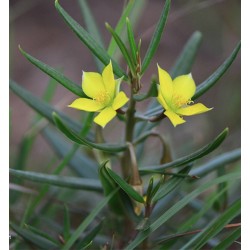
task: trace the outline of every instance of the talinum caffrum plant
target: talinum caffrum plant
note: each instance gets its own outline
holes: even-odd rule
[[[239,161],[240,157],[240,148],[217,155],[213,152],[223,143],[229,132],[227,127],[214,139],[195,151],[177,158],[172,157],[173,147],[166,137],[167,131],[166,127],[170,125],[177,129],[190,123],[188,116],[209,114],[216,111],[216,107],[208,107],[196,100],[214,86],[230,67],[240,50],[240,42],[224,62],[205,80],[196,86],[195,76],[190,73],[201,39],[201,33],[197,31],[190,37],[172,70],[164,69],[159,65],[151,66],[155,71],[151,79],[144,78],[157,49],[166,25],[170,8],[170,0],[166,0],[145,55],[141,53],[142,41],[135,39],[133,29],[138,11],[144,5],[144,1],[128,1],[115,29],[106,23],[106,27],[112,39],[106,50],[87,1],[78,0],[86,22],[86,29],[79,25],[56,0],[55,7],[66,23],[93,55],[99,72],[88,72],[83,68],[81,86],[68,78],[60,71],[51,67],[29,54],[19,45],[19,50],[27,60],[52,78],[47,91],[51,94],[57,82],[77,97],[67,104],[66,110],[77,109],[79,114],[83,116],[83,121],[79,122],[49,104],[49,100],[40,99],[10,79],[10,89],[39,114],[31,131],[23,140],[22,160],[39,132],[41,133],[63,159],[50,173],[35,172],[18,168],[10,168],[11,180],[22,186],[25,180],[40,183],[41,187],[36,195],[31,196],[21,219],[12,215],[10,226],[12,238],[12,249],[176,249],[226,249],[240,238],[240,199],[230,195],[240,181]],[[159,163],[144,163],[143,158],[150,137],[157,139],[161,148],[150,152]],[[112,136],[111,123],[117,123],[124,137],[118,139],[114,132],[113,137],[116,142],[108,142],[105,136],[107,130]],[[48,125],[35,127],[44,118],[57,128],[57,131]],[[201,183],[199,179],[206,177],[212,172],[217,175]],[[78,210],[83,211],[76,216],[71,200],[76,202]],[[213,157],[207,161],[197,161],[212,153]],[[16,200],[15,193],[11,193],[10,201],[14,204]],[[63,219],[57,220],[54,215],[63,212]],[[62,197],[59,202],[55,202],[48,197]],[[225,168],[229,163],[232,167],[229,174]],[[139,107],[143,102],[145,110],[141,112]],[[209,190],[207,198],[199,198]],[[125,67],[120,67],[120,60],[126,63]],[[39,216],[46,218],[44,226]],[[146,84],[148,88],[148,92],[142,92]],[[115,53],[118,48],[121,54]],[[84,203],[84,207],[78,206]]]

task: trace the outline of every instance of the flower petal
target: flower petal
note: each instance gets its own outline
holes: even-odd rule
[[[104,69],[102,73],[102,76],[105,88],[108,93],[113,100],[115,93],[115,88],[116,86],[113,71],[111,60],[110,62]]]
[[[181,98],[181,101],[184,101],[182,102],[187,103],[191,98],[194,94],[196,90],[196,86],[191,74],[187,74],[189,75],[184,75],[176,77],[173,81],[173,95],[177,98]]]
[[[100,110],[105,107],[99,103],[94,100],[85,98],[78,98],[69,105],[67,106],[69,107],[77,109],[86,111],[93,112]]]
[[[161,92],[163,97],[167,103],[171,102],[173,91],[173,82],[171,76],[167,73],[168,72],[164,70],[158,65],[157,64],[158,68],[159,79],[160,85],[159,89]]]
[[[111,107],[108,107],[106,108],[100,112],[100,114],[95,117],[94,122],[98,124],[103,127],[105,127],[107,123],[113,119],[116,115],[116,111]]]
[[[124,77],[123,76],[117,79],[115,79],[115,95],[117,95],[118,94],[120,90],[120,86],[122,81]]]
[[[117,96],[115,98],[113,102],[112,107],[115,111],[116,110],[120,108],[124,105],[129,101],[129,99],[123,91],[122,91],[120,92],[119,92]]]
[[[204,105],[200,103],[198,103],[191,106],[189,106],[182,108],[178,109],[177,112],[178,114],[188,116],[199,114],[206,112],[212,109],[213,108],[208,108]]]
[[[174,126],[175,127],[180,124],[187,122],[183,119],[177,114],[170,110],[166,110],[164,113],[170,120]]]
[[[93,98],[101,92],[105,92],[105,87],[103,82],[102,77],[99,73],[91,72],[83,72],[82,79],[82,88],[85,94],[90,97]]]
[[[162,95],[161,91],[159,89],[158,92],[157,101],[163,106],[165,110],[169,109],[169,108],[165,100]]]

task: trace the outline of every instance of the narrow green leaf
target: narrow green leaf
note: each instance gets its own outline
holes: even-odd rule
[[[235,59],[241,47],[241,43],[239,42],[236,47],[231,54],[216,71],[197,87],[196,92],[192,99],[193,100],[194,100],[201,96],[213,86],[214,86],[219,79],[224,75]]]
[[[131,24],[128,17],[126,18],[127,30],[128,39],[129,43],[131,52],[133,59],[133,61],[136,65],[137,58],[136,60],[137,48],[134,36],[133,30],[131,26]]]
[[[55,113],[53,113],[53,117],[56,125],[61,132],[67,137],[71,140],[78,144],[87,146],[93,148],[101,150],[107,152],[111,152],[111,153],[124,151],[127,147],[127,145],[118,145],[103,143],[94,143],[84,138],[82,138],[77,134],[68,128],[62,121],[59,116]]]
[[[63,236],[66,242],[69,239],[70,235],[71,226],[69,225],[71,225],[70,220],[70,216],[68,207],[65,203],[64,206],[64,217],[63,232]]]
[[[43,231],[39,230],[39,229],[29,225],[25,224],[24,223],[23,228],[28,230],[29,231],[50,241],[56,243],[54,244],[58,245],[58,242],[49,235]]]
[[[138,233],[138,234],[134,240],[128,244],[128,246],[123,250],[130,250],[134,249],[138,246],[157,229],[170,219],[172,217],[177,214],[180,210],[186,206],[189,202],[202,193],[213,186],[226,181],[235,181],[235,180],[240,178],[240,173],[231,173],[226,175],[212,180],[205,183],[197,188],[189,194],[179,201],[174,204],[171,208],[166,211],[153,222],[148,229]]]
[[[142,173],[155,173],[153,172],[164,174],[165,170],[168,168],[173,168],[181,166],[188,163],[192,162],[197,159],[201,158],[206,155],[213,151],[220,146],[220,145],[225,139],[228,134],[228,128],[226,128],[211,142],[198,150],[195,152],[189,155],[182,157],[169,163],[164,164],[156,166],[150,166],[142,168],[141,167],[139,171]],[[160,172],[158,171],[162,171],[162,173]]]
[[[47,86],[43,94],[43,98],[42,98],[45,102],[50,103],[52,100],[56,92],[57,86],[57,82],[54,78],[50,78]]]
[[[238,229],[234,230],[231,234],[227,235],[225,239],[223,240],[211,250],[214,250],[229,249],[229,248],[235,241],[241,237],[241,228],[236,228]]]
[[[106,170],[110,176],[118,185],[119,186],[126,192],[128,196],[129,196],[135,200],[141,203],[144,203],[144,200],[142,196],[138,193],[126,182],[118,175],[110,169],[106,167],[105,166]]]
[[[62,176],[48,174],[38,173],[40,172],[25,171],[19,170],[9,169],[10,175],[13,176],[35,182],[43,183],[61,187],[68,188],[86,190],[100,192],[102,192],[102,187],[99,181],[95,179],[85,178]]]
[[[87,29],[87,30],[90,34],[99,44],[102,48],[105,48],[103,40],[100,32],[96,24],[95,18],[94,18],[86,0],[78,0],[81,10]],[[98,58],[94,57],[99,72],[102,72],[103,66],[103,64]]]
[[[55,1],[55,6],[59,13],[60,13],[64,20],[73,31],[78,37],[89,49],[104,65],[108,65],[110,61],[111,60],[112,60],[113,69],[115,74],[119,77],[125,76],[124,77],[124,79],[127,79],[127,76],[125,72],[121,69],[117,63],[113,60],[111,58],[108,54],[97,42],[90,34],[73,19],[60,5],[58,1],[58,0]]]
[[[82,87],[72,81],[66,77],[60,72],[51,67],[35,58],[26,52],[19,46],[19,49],[21,52],[26,58],[28,60],[37,67],[45,73],[54,79],[63,86],[70,91],[78,96],[82,97],[86,97],[86,96],[81,88]]]
[[[240,159],[241,155],[241,151],[240,149],[236,149],[229,152],[225,153],[213,158],[213,159],[206,163],[199,166],[192,170],[190,174],[193,175],[198,176],[200,177],[205,176],[209,173],[215,170],[228,164],[236,161]]]
[[[57,110],[47,103],[43,101],[19,85],[14,82],[15,81],[10,80],[10,87],[12,91],[16,94],[25,102],[32,108],[35,110],[44,117],[50,122],[54,124],[54,119],[53,121],[52,113],[54,112],[58,113],[71,129],[78,132],[80,131],[82,126],[74,121],[63,113]]]
[[[19,153],[14,165],[15,166],[14,168],[18,170],[24,170],[26,166],[30,153],[30,151],[37,135],[40,130],[35,128],[40,126],[39,125],[39,121],[40,121],[42,117],[38,114],[36,114],[33,118],[31,123],[30,128],[25,134],[22,139],[21,144],[19,148]],[[56,89],[57,83],[53,78],[50,78],[49,82],[45,91],[43,95],[43,99],[48,102],[50,102],[54,94]],[[16,192],[9,191],[11,192],[10,199],[10,203],[14,203],[15,201],[19,196],[20,195],[16,195]],[[19,180],[15,182],[15,183],[20,185],[22,182],[21,178]]]
[[[119,190],[117,189],[116,189],[106,197],[99,203],[97,205],[91,212],[74,232],[66,243],[61,249],[62,250],[69,250],[75,242],[80,236],[85,229],[92,223],[96,216],[98,216],[103,208],[105,207],[110,200],[116,193]]]
[[[182,182],[185,178],[174,176],[169,179],[168,179],[166,183],[163,184],[155,195],[152,200],[153,203],[155,203],[167,195],[171,192],[182,183]],[[190,166],[185,167],[185,168],[178,172],[178,174],[188,174],[191,168],[191,166]]]
[[[227,208],[228,204],[228,189],[225,189],[228,187],[228,183],[226,182],[218,184],[217,188],[217,192],[220,192],[221,190],[225,190],[224,191],[220,197],[215,201],[213,207],[215,211],[222,212]],[[225,175],[227,173],[227,169],[226,171],[225,166],[222,167],[217,169],[216,173],[218,177],[221,176]]]
[[[163,10],[157,25],[155,30],[148,48],[146,54],[142,63],[142,74],[143,74],[149,65],[153,56],[155,53],[158,46],[160,42],[163,31],[166,24],[167,19],[170,7],[170,0],[166,0],[164,5]]]
[[[157,184],[154,186],[152,191],[149,197],[149,198],[151,202],[153,198],[160,188],[164,182],[165,178],[165,177],[166,176],[162,175]]]
[[[125,45],[118,35],[117,34],[113,29],[108,23],[105,23],[106,27],[111,34],[118,46],[120,50],[124,57],[124,58],[128,65],[133,75],[137,74],[135,73],[135,65],[131,58],[127,49]]]
[[[10,223],[10,227],[19,235],[27,241],[32,243],[41,249],[45,249],[47,250],[52,249],[50,250],[60,248],[59,244],[55,244],[54,242],[49,240],[46,238],[32,232],[26,229],[21,228],[16,225],[12,223]]]
[[[74,156],[70,161],[68,164],[70,168],[80,176],[82,177],[86,177],[96,179],[98,178],[98,164],[83,151],[79,152],[78,150],[74,155]],[[56,154],[61,158],[64,158],[72,148],[72,143],[68,141],[65,137],[63,139],[62,136],[64,136],[58,133],[60,133],[58,130],[47,127],[42,131],[42,134],[45,139],[51,147]]]
[[[118,186],[115,181],[111,178],[108,172],[107,173],[106,165],[108,161],[106,161],[102,163],[99,168],[99,178],[102,184],[105,196],[107,196],[111,193],[112,193],[114,189],[118,188]],[[116,214],[120,216],[124,216],[125,211],[124,202],[122,199],[122,198],[120,190],[112,197],[114,198],[110,199],[109,204],[110,209]]]
[[[161,249],[173,249],[172,245],[177,242],[177,238],[187,236],[190,234],[185,234],[187,231],[192,230],[195,226],[197,222],[198,224],[200,220],[210,221],[214,216],[213,212],[212,215],[208,216],[209,214],[209,210],[213,205],[214,201],[220,197],[222,193],[227,189],[225,188],[226,189],[222,190],[218,193],[219,192],[214,192],[210,194],[208,199],[203,203],[202,203],[200,208],[196,207],[198,208],[193,212],[193,215],[186,220],[184,220],[184,223],[180,225],[176,228],[176,230],[175,234],[162,237],[161,237],[155,241],[155,244],[159,244],[161,245]],[[229,184],[233,185],[233,181]],[[190,204],[193,202],[191,200]],[[194,201],[197,200],[196,198]]]
[[[202,217],[204,218],[206,214],[208,214],[209,209],[211,209],[215,201],[227,190],[228,190],[229,187],[225,187],[225,188],[221,190],[218,192],[216,191],[212,193],[211,194],[201,207],[200,210],[198,207],[197,209],[197,213],[194,213],[194,215],[187,219],[183,224],[178,227],[178,232],[184,232],[193,228],[193,227]]]
[[[48,193],[50,186],[49,184],[45,184],[44,187],[43,185],[39,191],[39,194],[37,195],[29,206],[26,211],[25,218],[24,217],[23,221],[26,221],[26,218],[28,218],[32,216],[35,209],[37,205],[39,205],[44,196]],[[54,169],[52,173],[56,175],[59,175],[67,165],[77,151],[79,147],[79,145],[73,145],[69,152],[68,153],[63,159]]]
[[[28,136],[24,136],[20,144],[19,151],[17,159],[17,165],[16,163],[15,169],[21,170],[25,169],[26,164],[29,157],[29,153],[32,145],[32,139]]]
[[[152,192],[154,187],[154,176],[152,176],[149,180],[149,182],[146,193],[146,198],[148,200],[146,201],[151,200],[152,196]]]
[[[202,40],[202,36],[201,32],[197,31],[195,32],[194,32],[185,45],[179,56],[171,70],[171,74],[172,78],[174,78],[180,75],[187,74],[191,73],[191,69],[195,59]]]
[[[126,22],[126,18],[129,17],[132,11],[135,7],[137,3],[141,1],[142,0],[130,0],[124,9],[118,22],[115,28],[115,33],[116,31],[117,35],[121,36],[121,34]],[[112,56],[114,55],[116,48],[116,43],[114,38],[113,36],[110,42],[107,50],[109,55]]]
[[[181,250],[188,249],[201,249],[208,241],[210,239],[218,234],[224,227],[226,225],[234,218],[238,215],[240,214],[240,210],[241,206],[240,200],[238,200],[232,204],[226,211],[217,218],[210,223],[207,227],[198,234],[192,238],[189,242],[182,247]]]
[[[87,246],[94,241],[94,239],[101,230],[103,226],[103,221],[101,221],[98,225],[93,228],[90,232],[89,231],[85,237],[84,235],[84,238],[76,245],[76,249],[87,249]]]
[[[85,245],[85,246],[78,250],[84,250],[89,248],[93,243],[93,241],[90,241],[90,242]]]

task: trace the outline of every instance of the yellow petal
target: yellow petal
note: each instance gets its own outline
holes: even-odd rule
[[[170,110],[166,110],[164,113],[170,120],[174,126],[175,127],[180,124],[185,123],[185,120],[183,119],[178,115],[172,111]]]
[[[105,87],[103,82],[102,77],[99,73],[91,72],[83,72],[82,79],[82,88],[84,93],[88,96],[92,98],[93,98],[101,92],[105,92]]]
[[[170,102],[172,98],[173,90],[173,82],[171,76],[164,70],[158,65],[158,70],[160,86],[159,90],[161,91],[163,98],[167,101],[165,102]]]
[[[113,100],[115,93],[115,86],[116,86],[114,77],[112,65],[111,60],[110,62],[104,69],[102,75],[103,80],[105,88],[108,93]]]
[[[204,105],[200,103],[196,103],[198,104],[195,104],[191,106],[183,107],[185,108],[178,109],[177,113],[181,115],[189,116],[203,113],[208,111],[212,109],[213,108],[208,108]]]
[[[111,107],[108,107],[106,108],[100,112],[100,114],[95,117],[94,122],[98,124],[103,127],[105,127],[107,123],[113,119],[116,115],[116,111]]]
[[[73,108],[86,111],[93,112],[97,111],[103,108],[105,108],[101,104],[91,99],[83,98],[79,98],[72,102],[74,103],[71,104],[67,106]]]
[[[163,106],[165,110],[169,109],[168,105],[167,104],[162,95],[160,90],[158,90],[158,92],[157,101]]]
[[[117,96],[115,98],[113,102],[112,107],[115,111],[116,110],[120,108],[126,104],[129,100],[129,99],[123,91],[122,91],[120,92],[119,92]]]
[[[179,98],[179,101],[183,101],[183,104],[188,102],[194,94],[196,90],[196,86],[191,74],[187,74],[189,75],[184,75],[176,77],[173,81],[173,94],[174,98]]]
[[[121,78],[117,79],[115,79],[115,95],[117,95],[118,94],[120,90],[120,86],[123,79],[123,75]]]

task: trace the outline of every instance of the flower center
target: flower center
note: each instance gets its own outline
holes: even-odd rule
[[[172,102],[175,108],[179,108],[182,107],[182,106],[190,103],[191,102],[187,100],[180,95],[176,94],[174,94],[172,98]]]
[[[96,96],[95,96],[94,100],[95,100],[99,103],[103,105],[108,106],[109,102],[110,104],[111,99],[108,93],[106,92],[101,92]]]

